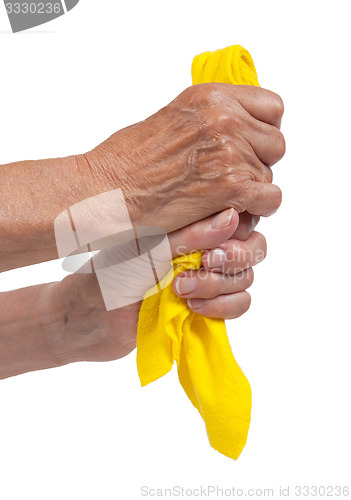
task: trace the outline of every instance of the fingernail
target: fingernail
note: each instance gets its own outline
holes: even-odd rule
[[[192,310],[201,308],[204,305],[205,301],[205,300],[200,298],[196,298],[194,299],[187,299],[187,303],[190,309],[192,309]]]
[[[179,295],[184,295],[192,292],[196,290],[196,286],[197,286],[195,278],[189,278],[181,277],[176,280],[176,285],[175,283],[176,290]]]
[[[212,250],[211,250],[207,257],[207,263],[210,268],[219,267],[223,265],[225,263],[226,259],[226,254],[224,250],[220,248],[216,248]]]
[[[230,223],[233,216],[234,211],[233,207],[218,214],[213,218],[212,223],[212,227],[215,229],[222,229],[227,227]]]

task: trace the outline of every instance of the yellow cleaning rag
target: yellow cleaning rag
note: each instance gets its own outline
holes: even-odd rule
[[[212,447],[230,458],[237,459],[246,443],[251,413],[251,389],[248,381],[235,360],[228,339],[224,320],[207,318],[197,314],[188,309],[186,301],[175,294],[171,282],[161,291],[144,299],[140,310],[137,338],[137,367],[142,386],[154,381],[170,371],[175,361],[177,362],[179,380],[188,397],[200,413],[206,425],[207,434]],[[258,85],[256,70],[249,52],[239,45],[235,45],[213,52],[206,52],[195,57],[192,64],[192,84],[212,82],[251,85]],[[195,252],[189,255],[176,258],[173,262],[175,276],[189,268],[198,269],[201,265],[202,252]]]

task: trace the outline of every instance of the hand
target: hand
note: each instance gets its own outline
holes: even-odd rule
[[[91,183],[101,191],[122,187],[133,224],[162,226],[168,233],[229,207],[233,207],[240,213],[247,211],[251,214],[267,216],[275,212],[281,203],[281,190],[272,184],[272,166],[285,154],[285,139],[279,129],[283,111],[282,99],[276,94],[258,87],[211,83],[195,85],[188,88],[169,104],[147,119],[119,131],[92,151],[82,156],[90,174]]]
[[[182,274],[174,280],[174,290],[181,296],[192,299],[190,305],[193,310],[210,317],[235,318],[246,312],[250,304],[250,297],[245,290],[252,284],[253,278],[252,266],[264,258],[266,251],[266,244],[263,236],[253,231],[257,218],[244,217],[240,222],[236,210],[230,209],[169,234],[173,257],[190,252],[194,250],[225,246],[227,252],[231,249],[238,255],[242,249],[250,250],[239,259],[239,266],[234,268],[231,263],[225,264],[226,274],[210,271],[208,259],[204,259],[205,269]],[[134,349],[136,344],[137,325],[141,302],[107,312],[104,305],[96,277],[92,274],[76,274],[68,277],[53,287],[49,299],[61,309],[62,321],[60,339],[55,345],[57,364],[62,364],[73,361],[104,361],[116,359],[126,355]],[[195,282],[196,288],[193,292],[184,293],[183,287],[186,282]],[[240,234],[248,236],[245,244],[233,238],[234,234]],[[203,305],[198,309],[196,299],[205,299]],[[221,221],[222,227],[217,226]]]
[[[240,216],[239,224],[232,237],[213,248],[204,251],[202,259],[203,267],[196,271],[189,271],[178,275],[175,279],[173,285],[174,290],[179,296],[187,299],[188,306],[194,311],[205,316],[216,318],[233,319],[242,315],[249,309],[251,302],[250,294],[246,290],[253,284],[254,274],[252,267],[262,261],[266,256],[267,250],[266,241],[263,235],[253,230],[260,219],[245,213]],[[193,225],[195,229],[199,223]]]
[[[54,223],[57,217],[72,206],[107,191],[122,188],[132,222],[136,226],[160,226],[169,233],[232,206],[239,212],[268,216],[280,206],[281,193],[279,188],[271,185],[272,177],[271,166],[283,156],[285,148],[284,139],[279,129],[284,106],[279,96],[261,88],[223,84],[203,84],[189,87],[169,104],[147,119],[120,131],[89,153],[70,157],[18,162],[0,166],[0,272],[57,258],[58,254],[55,240]]]

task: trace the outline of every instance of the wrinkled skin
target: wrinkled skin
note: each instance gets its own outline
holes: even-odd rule
[[[122,189],[133,225],[160,226],[169,233],[173,256],[194,250],[204,250],[202,270],[185,272],[174,280],[174,292],[188,300],[188,306],[196,312],[210,317],[235,318],[246,312],[250,305],[250,295],[246,292],[253,280],[252,267],[266,256],[265,238],[254,230],[260,216],[270,216],[280,207],[281,190],[272,184],[272,167],[285,154],[285,143],[280,127],[284,106],[278,94],[260,88],[213,83],[190,86],[170,103],[149,118],[119,131],[88,153],[66,158],[24,162],[0,166],[1,197],[5,211],[0,218],[0,241],[3,234],[0,256],[0,271],[57,258],[57,254],[52,227],[56,216],[73,204],[109,190]],[[112,311],[106,311],[95,275],[76,274],[59,282],[0,294],[0,308],[3,326],[0,332],[0,378],[83,360],[102,361],[120,358],[135,348],[140,302]],[[214,228],[211,222],[223,212],[232,216],[226,227]]]
[[[240,213],[246,211],[253,215],[268,216],[275,212],[281,204],[281,190],[272,184],[272,167],[285,153],[285,140],[279,129],[283,111],[282,99],[276,94],[264,89],[248,86],[234,86],[226,84],[202,84],[189,87],[169,104],[145,120],[119,131],[84,157],[89,167],[94,183],[104,190],[117,185],[122,187],[133,223],[162,226],[167,232],[172,231],[232,206]]]
[[[281,190],[272,184],[272,167],[285,154],[285,141],[280,129],[284,106],[278,94],[260,88],[219,84],[202,84],[188,88],[168,105],[147,119],[119,131],[84,157],[90,169],[94,181],[105,189],[118,183],[122,185],[133,223],[161,226],[169,232],[174,255],[176,245],[186,241],[187,250],[223,248],[227,261],[211,270],[211,252],[204,252],[203,265],[207,271],[205,279],[200,278],[199,271],[192,271],[178,277],[174,283],[174,292],[189,299],[188,304],[194,311],[211,317],[234,318],[244,314],[250,306],[250,296],[245,290],[252,284],[253,274],[252,267],[266,256],[266,243],[264,237],[253,230],[260,216],[269,216],[279,208],[281,201]],[[100,360],[113,359],[126,354],[135,347],[137,325],[140,303],[106,313],[103,306],[96,307],[101,299],[95,278],[72,277],[72,280],[85,280],[82,288],[91,287],[91,309],[86,309],[87,329],[95,316],[95,334],[98,339],[81,350],[82,359]],[[228,227],[213,234],[210,228],[211,214],[233,207],[236,211]],[[75,325],[74,313],[83,307],[79,292],[73,300],[71,319]],[[191,281],[197,290],[181,295],[181,288]],[[118,323],[120,335],[114,335]]]
[[[239,216],[235,210],[230,209],[222,212],[228,216],[227,225],[222,228],[214,228],[212,222],[215,217],[210,217],[169,234],[169,238],[173,257],[199,249],[224,249],[228,259],[219,267],[211,268],[209,256],[204,254],[203,269],[184,272],[177,276],[173,283],[175,293],[188,300],[188,306],[195,312],[209,317],[230,319],[239,317],[250,308],[251,298],[247,291],[253,281],[253,267],[265,258],[267,249],[266,241],[263,235],[253,230],[252,221],[243,220],[239,222]],[[104,361],[116,359],[126,355],[135,348],[136,342],[138,318],[141,305],[140,301],[125,307],[106,312],[96,275],[88,274],[77,274],[68,277],[48,292],[47,300],[56,304],[60,311],[58,315],[62,320],[60,324],[61,334],[61,342],[56,345],[57,364],[63,364],[66,360],[83,361]],[[245,241],[234,238],[240,228],[241,233],[246,235]],[[195,289],[187,294],[185,283],[191,283]]]

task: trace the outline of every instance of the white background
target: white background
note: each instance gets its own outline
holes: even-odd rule
[[[259,224],[268,239],[269,256],[256,270],[251,309],[245,316],[227,325],[234,354],[251,383],[253,394],[252,421],[247,444],[237,463],[210,449],[202,420],[181,389],[175,371],[144,389],[139,386],[134,353],[119,361],[102,364],[80,364],[23,375],[0,382],[0,499],[138,499],[142,485],[159,488],[178,485],[190,488],[211,485],[242,488],[274,488],[278,496],[279,485],[346,485],[350,480],[350,294],[349,290],[350,270],[349,202],[350,196],[350,47],[348,2],[219,1],[151,1],[81,0],[78,6],[62,18],[23,34],[11,34],[4,7],[0,5],[0,48],[1,60],[0,99],[0,162],[62,156],[88,151],[120,128],[145,118],[172,100],[191,83],[190,69],[193,55],[239,43],[252,52],[261,85],[282,95],[286,111],[282,129],[286,136],[287,154],[283,161],[274,167],[275,181],[283,189],[284,199],[280,212]],[[1,291],[59,278],[63,275],[58,262],[0,275]]]

